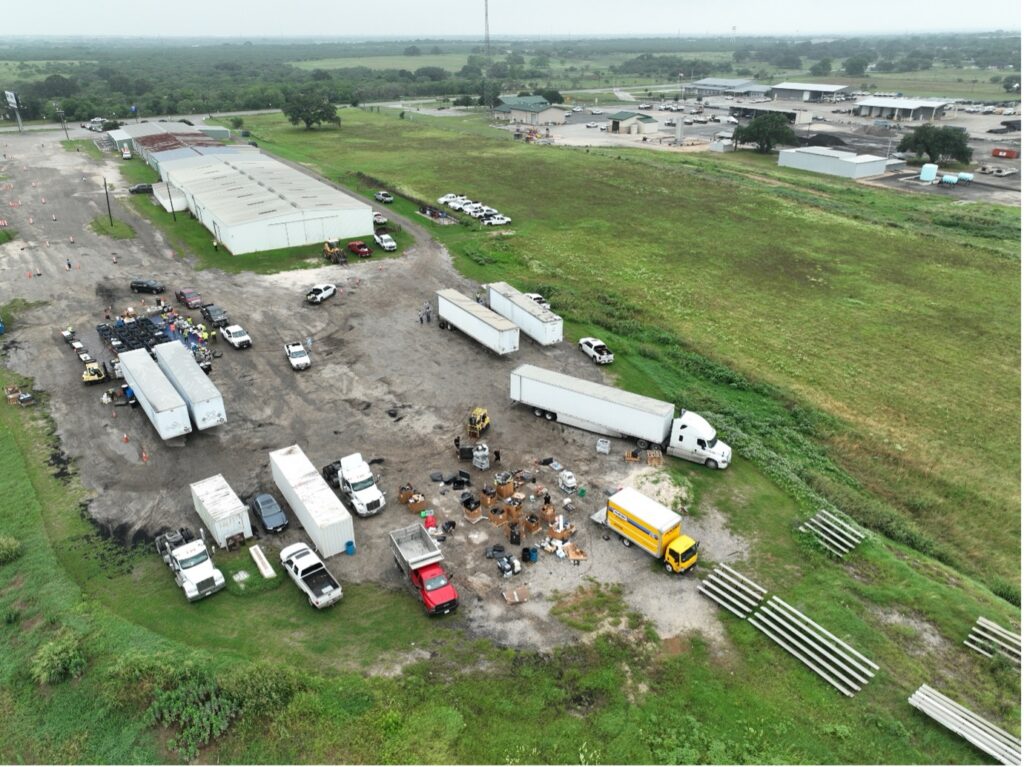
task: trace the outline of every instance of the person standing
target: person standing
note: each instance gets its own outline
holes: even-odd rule
[[[66,258],[66,271],[70,272],[72,269],[72,264],[70,258]]]
[[[499,449],[495,449],[494,452],[494,463],[496,464],[500,464],[501,462],[501,453]]]

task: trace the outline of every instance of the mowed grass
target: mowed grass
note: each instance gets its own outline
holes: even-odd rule
[[[937,67],[927,70],[897,73],[869,72],[860,77],[848,77],[839,73],[823,78],[805,78],[801,81],[849,85],[852,90],[859,90],[865,85],[875,85],[877,90],[885,92],[901,92],[904,96],[921,97],[942,97],[975,99],[981,101],[1020,101],[1020,93],[1006,93],[1001,84],[1002,79],[1012,73],[1005,70],[970,69],[960,68]],[[994,83],[989,81],[998,74],[1000,82]]]
[[[90,227],[94,232],[117,240],[132,239],[136,236],[134,229],[127,223],[117,218],[114,218],[103,215],[97,217],[90,222]]]
[[[471,121],[346,111],[340,130],[304,132],[273,116],[252,117],[252,127],[271,151],[320,167],[332,179],[359,183],[353,173],[364,172],[404,194],[430,201],[446,191],[460,191],[497,207],[513,218],[511,238],[471,227],[437,229],[468,276],[478,279],[508,278],[551,294],[559,311],[583,326],[614,335],[623,359],[694,350],[825,414],[831,425],[818,430],[830,453],[854,477],[852,491],[809,466],[803,479],[835,499],[867,490],[897,507],[904,518],[959,558],[967,571],[1017,582],[1019,573],[1019,212],[1004,207],[903,194],[776,168],[772,160],[743,153],[716,158],[622,150],[579,150],[522,146]],[[637,384],[673,393],[674,370],[666,380]]]

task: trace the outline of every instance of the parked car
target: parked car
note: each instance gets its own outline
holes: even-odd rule
[[[374,194],[375,201],[376,200],[383,203],[391,203],[394,201],[394,197],[388,192],[384,191],[379,191]]]
[[[590,109],[589,111],[591,115],[599,115],[603,114],[603,110],[599,109]]]
[[[598,123],[593,121],[585,124],[586,129],[587,128],[596,128],[598,127]]]
[[[176,300],[183,304],[190,309],[194,309],[199,308],[202,304],[202,299],[200,293],[195,289],[186,287],[176,291],[175,296]]]
[[[444,204],[446,205],[458,198],[460,195],[453,193],[448,193],[437,199],[438,204]]]
[[[485,216],[481,222],[484,225],[505,225],[511,223],[511,219],[509,217],[499,214],[493,214],[495,215]]]
[[[251,338],[245,330],[240,325],[230,325],[219,330],[221,336],[232,346],[237,349],[242,349],[252,347],[252,342]]]
[[[536,293],[524,293],[523,295],[536,303],[545,309],[550,310],[552,305],[546,300],[542,294]]]
[[[303,370],[311,367],[311,360],[308,353],[301,343],[289,343],[284,345],[284,350],[286,355],[293,370]]]
[[[129,193],[134,194],[148,193],[152,193],[153,189],[152,184],[146,183],[142,183],[138,184],[134,184],[128,188]]]
[[[163,293],[166,289],[164,285],[158,281],[153,279],[136,279],[131,281],[130,288],[133,293],[138,293],[142,292],[154,294]]]
[[[375,234],[374,239],[375,243],[384,250],[388,252],[392,252],[397,250],[397,245],[390,234],[382,233],[384,234]]]
[[[614,361],[614,355],[602,341],[596,338],[591,337],[581,338],[578,345],[580,350],[598,364],[608,364]]]
[[[572,108],[572,112],[577,113],[582,112],[583,108],[579,106],[575,106]]]
[[[372,255],[372,250],[362,241],[353,241],[348,243],[347,247],[349,251],[361,257],[368,257]]]
[[[373,211],[373,221],[374,225],[385,225],[388,223],[388,219],[381,213],[377,211]]]
[[[259,493],[252,499],[250,507],[259,520],[260,524],[267,533],[278,533],[284,531],[289,525],[288,520],[280,505],[272,495],[265,493]]]
[[[306,294],[305,299],[309,304],[317,305],[336,294],[336,285],[328,283],[324,283],[313,286]]]
[[[226,311],[217,305],[212,303],[207,303],[200,306],[200,313],[203,318],[216,327],[224,327],[231,323]]]

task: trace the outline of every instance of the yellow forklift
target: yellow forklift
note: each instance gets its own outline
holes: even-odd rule
[[[82,376],[83,383],[88,384],[93,384],[100,383],[107,380],[108,376],[105,370],[96,362],[86,363]]]
[[[482,407],[476,407],[471,410],[467,419],[467,432],[470,438],[477,439],[490,427],[490,421],[487,409]]]

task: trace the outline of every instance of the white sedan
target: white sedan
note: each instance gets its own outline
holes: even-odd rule
[[[590,358],[597,364],[609,364],[614,361],[614,355],[603,342],[599,339],[591,337],[581,338],[578,345],[580,350]]]
[[[306,294],[306,301],[311,304],[317,305],[336,294],[336,286],[333,284],[326,283],[313,286]]]
[[[302,370],[311,367],[311,360],[308,353],[301,343],[290,343],[284,345],[284,350],[286,355],[293,370]]]
[[[596,128],[598,127],[598,123],[596,122],[589,122],[584,126],[587,128]]]

